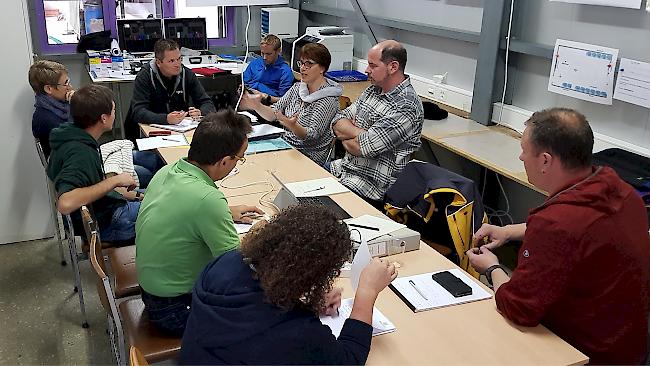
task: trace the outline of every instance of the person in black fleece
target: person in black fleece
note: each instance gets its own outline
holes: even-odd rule
[[[182,57],[178,45],[174,40],[166,39],[159,39],[154,46],[155,58],[143,66],[136,77],[134,84],[134,90],[129,111],[124,124],[126,138],[133,141],[141,135],[138,123],[151,124],[177,124],[186,117],[199,118],[217,110],[192,70],[182,65]]]
[[[311,206],[299,205],[285,210],[266,224],[254,227],[244,239],[239,250],[230,251],[217,258],[204,269],[194,288],[191,310],[183,338],[179,362],[185,364],[365,364],[370,349],[372,334],[372,311],[377,296],[397,275],[396,269],[386,261],[376,258],[362,271],[351,315],[346,321],[338,339],[318,320],[321,314],[332,315],[336,313],[341,300],[341,289],[332,286],[352,248],[349,230],[345,224],[337,220],[333,213],[323,206]]]

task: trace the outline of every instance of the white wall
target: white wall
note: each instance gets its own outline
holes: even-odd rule
[[[31,61],[31,46],[29,25],[25,0],[3,2],[4,9],[0,14],[0,24],[3,24],[3,31],[13,36],[4,38],[5,49],[11,50],[11,55],[4,58],[2,65],[5,91],[0,99],[0,108],[3,112],[3,117],[0,121],[0,145],[2,149],[0,156],[0,165],[3,171],[0,180],[0,200],[1,204],[0,215],[0,244],[37,239],[54,235],[44,172],[35,150],[31,129],[31,118],[33,110],[34,96],[27,79],[27,74]]]

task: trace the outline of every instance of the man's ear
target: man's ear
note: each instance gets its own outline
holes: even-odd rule
[[[553,157],[550,153],[546,152],[545,151],[542,155],[544,165],[548,167],[553,163]]]
[[[53,90],[52,86],[50,85],[46,85],[45,84],[44,89],[45,94],[50,95],[51,95],[51,94]]]

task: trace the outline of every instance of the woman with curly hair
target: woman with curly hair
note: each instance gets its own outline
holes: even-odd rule
[[[289,207],[264,226],[252,231],[243,241],[240,249],[223,254],[205,268],[194,288],[191,311],[183,338],[180,360],[181,364],[364,364],[369,353],[372,334],[372,311],[377,296],[397,275],[396,269],[386,261],[376,258],[362,271],[351,315],[346,321],[338,339],[334,337],[330,329],[319,322],[319,314],[335,314],[341,299],[341,289],[333,288],[333,283],[352,248],[349,231],[346,225],[337,220],[333,213],[323,206],[302,206]]]

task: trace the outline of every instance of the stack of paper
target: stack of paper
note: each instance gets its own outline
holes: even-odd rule
[[[146,150],[150,150],[160,148],[180,146],[188,146],[189,144],[185,136],[181,134],[176,134],[174,135],[160,136],[138,139],[136,141],[139,150],[143,151]]]
[[[341,305],[339,308],[339,315],[335,316],[321,316],[320,319],[321,323],[330,327],[334,336],[338,338],[344,325],[345,320],[349,318],[353,307],[353,298],[341,300]],[[397,329],[392,322],[374,306],[372,321],[373,330],[372,335],[374,336],[393,332]]]
[[[253,130],[248,136],[249,140],[256,140],[263,139],[266,137],[278,137],[276,136],[285,132],[283,129],[267,124],[260,124],[252,126]]]
[[[396,278],[389,286],[414,312],[418,312],[443,307],[486,299],[491,298],[491,294],[486,291],[463,271],[457,268],[447,270],[460,279],[472,289],[472,294],[460,297],[456,297],[431,278],[433,273],[427,273],[418,275]]]
[[[186,132],[196,128],[200,122],[190,118],[184,118],[181,122],[175,125],[152,124],[150,126],[157,128],[169,130],[177,132]]]
[[[406,227],[406,225],[401,224],[386,218],[382,218],[370,215],[365,215],[358,217],[344,220],[351,231],[354,230],[356,235],[354,238],[358,239],[359,234],[361,236],[361,240],[370,241],[374,239]],[[358,231],[358,236],[355,232]]]
[[[331,177],[326,178],[309,180],[290,183],[286,183],[285,185],[295,197],[306,197],[327,196],[340,193],[351,192],[337,180]]]

